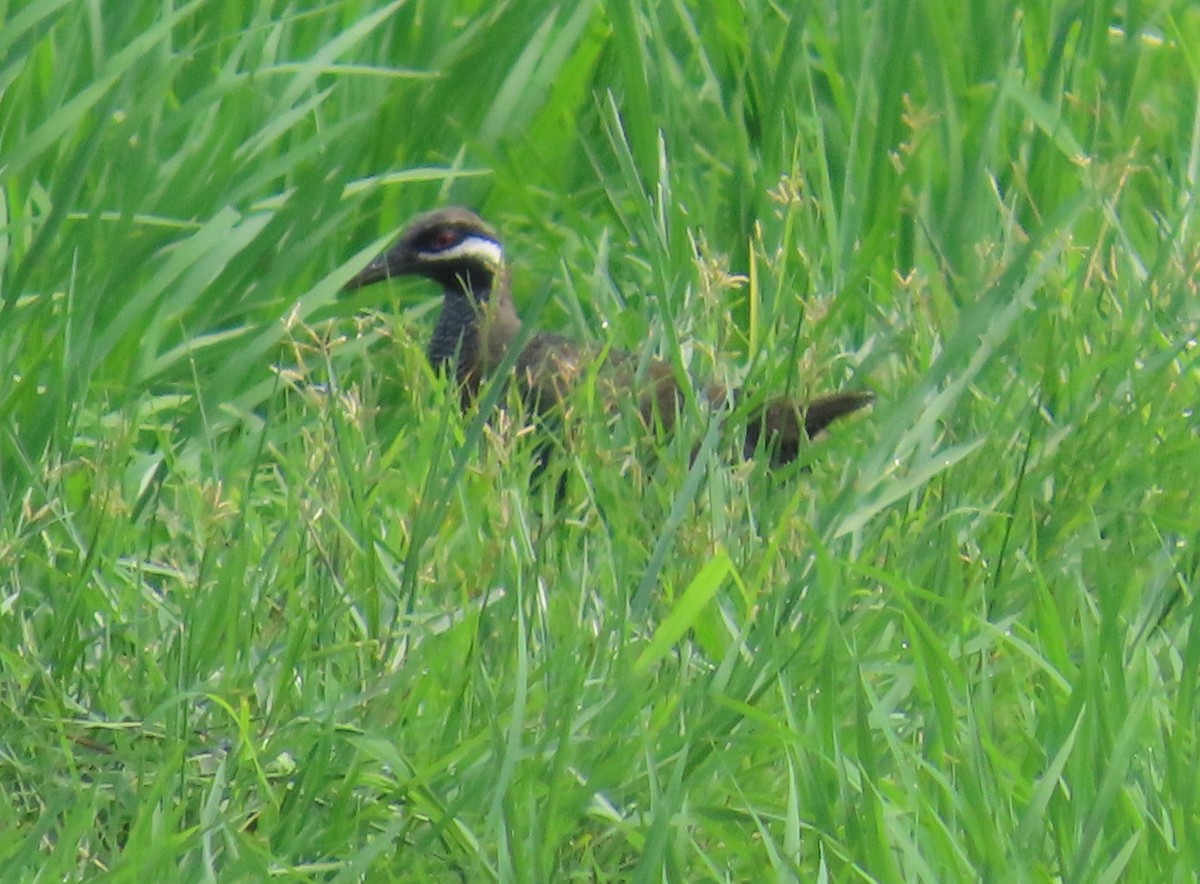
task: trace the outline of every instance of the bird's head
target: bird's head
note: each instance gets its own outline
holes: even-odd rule
[[[486,299],[496,277],[503,269],[503,251],[495,231],[474,213],[465,208],[449,207],[419,215],[410,222],[394,246],[373,260],[344,286],[346,291],[352,291],[388,278],[409,275],[423,276],[439,282],[448,293],[461,291],[481,299]]]

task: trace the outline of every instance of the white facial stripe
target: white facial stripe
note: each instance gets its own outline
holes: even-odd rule
[[[503,264],[502,249],[498,242],[482,237],[473,235],[467,237],[461,242],[451,248],[436,252],[425,252],[421,254],[422,259],[429,261],[456,261],[467,258],[477,261],[488,267],[498,270]]]

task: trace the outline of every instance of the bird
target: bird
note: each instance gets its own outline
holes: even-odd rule
[[[426,354],[436,370],[455,379],[464,409],[478,398],[481,385],[497,373],[514,342],[522,339],[522,324],[515,307],[502,242],[496,230],[470,209],[454,206],[431,210],[412,218],[393,246],[381,253],[342,287],[348,293],[391,278],[410,276],[425,277],[442,287],[442,304]],[[537,330],[527,337],[513,364],[513,378],[527,407],[538,416],[554,415],[583,378],[593,371],[609,402],[618,403],[634,396],[647,431],[657,426],[669,433],[686,399],[672,366],[659,359],[642,360],[633,352],[587,344],[559,334]],[[748,406],[741,454],[748,459],[762,446],[768,450],[772,467],[794,462],[808,441],[822,433],[832,422],[872,404],[875,395],[866,390],[832,393],[803,403],[782,395]],[[748,398],[743,391],[714,382],[703,386],[699,394],[711,408],[732,410]]]

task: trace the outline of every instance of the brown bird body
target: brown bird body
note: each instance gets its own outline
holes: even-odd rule
[[[415,217],[393,247],[375,259],[345,286],[351,291],[394,276],[417,275],[432,279],[443,288],[443,303],[428,350],[430,361],[440,370],[453,373],[461,387],[464,406],[475,399],[481,382],[494,375],[523,328],[515,309],[499,240],[495,231],[470,210],[451,206]],[[539,332],[531,335],[515,362],[515,378],[525,402],[542,416],[556,411],[581,378],[595,367],[605,395],[612,403],[635,396],[648,428],[657,420],[668,431],[683,403],[683,393],[669,364],[649,359],[639,378],[639,359],[630,352],[585,345],[561,335]],[[769,448],[773,465],[794,461],[803,445],[835,419],[867,406],[874,398],[870,392],[848,392],[823,396],[804,405],[783,397],[768,400],[748,414],[743,449],[747,458],[763,443]],[[704,399],[713,407],[728,408],[736,405],[742,394],[713,383],[703,390]]]

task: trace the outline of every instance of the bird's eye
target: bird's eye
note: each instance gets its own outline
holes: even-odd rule
[[[456,232],[450,228],[443,228],[433,232],[431,236],[431,245],[434,250],[443,250],[449,248],[457,243],[459,238]]]

